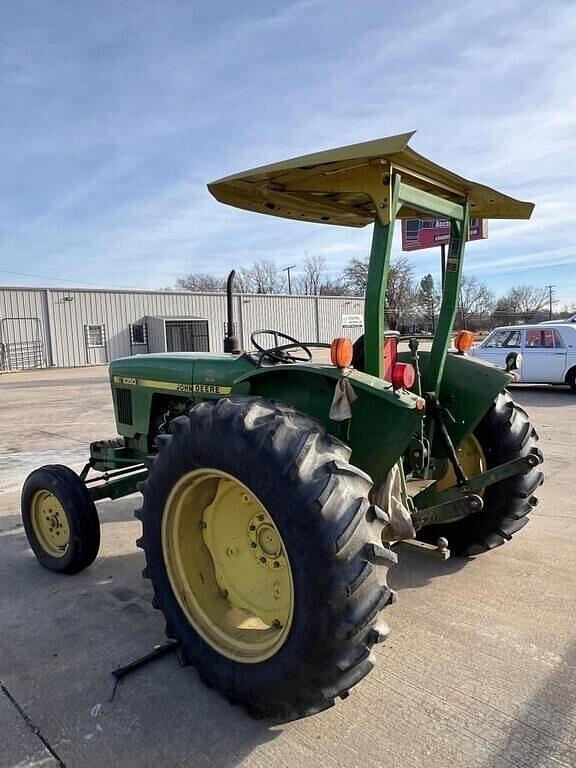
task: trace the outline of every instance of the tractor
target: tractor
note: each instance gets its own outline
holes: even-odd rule
[[[61,465],[44,466],[29,474],[22,491],[23,524],[31,547],[42,566],[69,575],[88,567],[98,555],[100,533],[95,501],[142,493],[142,503],[135,513],[143,528],[137,545],[145,551],[144,577],[151,580],[154,606],[164,614],[167,636],[177,643],[182,664],[193,665],[202,681],[254,715],[281,722],[315,714],[344,699],[374,666],[373,647],[389,634],[381,614],[396,598],[387,583],[387,571],[397,561],[398,541],[473,558],[501,546],[526,525],[542,475],[536,433],[524,411],[506,390],[522,360],[511,353],[504,370],[465,355],[473,340],[468,330],[453,335],[469,219],[529,219],[534,206],[467,180],[431,162],[408,146],[412,132],[292,159],[223,178],[207,186],[216,200],[242,209],[290,219],[350,227],[373,226],[365,302],[364,336],[355,343],[343,337],[326,344],[310,344],[273,329],[252,333],[250,350],[243,350],[234,334],[233,271],[228,279],[228,320],[223,353],[144,354],[112,361],[109,372],[119,439],[91,443],[89,461],[80,475]],[[449,220],[450,234],[438,322],[430,345],[415,336],[403,337],[387,325],[386,298],[394,222],[405,217]]]

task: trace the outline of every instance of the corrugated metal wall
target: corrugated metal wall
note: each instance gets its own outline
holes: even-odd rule
[[[45,291],[38,289],[0,288],[0,370],[14,370],[33,367],[45,367],[52,364],[50,353],[49,321]]]
[[[364,309],[364,298],[346,297],[319,297],[319,341],[324,342],[329,342],[337,336],[345,336],[354,341],[363,333],[363,326],[356,326],[344,325],[343,319],[347,316],[354,315],[363,317]]]
[[[211,349],[219,350],[224,331],[225,311],[225,297],[220,295],[198,294],[187,294],[171,292],[149,292],[89,291],[77,290],[49,290],[47,297],[48,303],[52,308],[52,336],[58,342],[54,365],[69,366],[90,364],[98,361],[94,359],[94,350],[86,350],[84,335],[84,325],[104,325],[107,339],[106,354],[108,361],[118,357],[131,355],[129,325],[146,322],[147,317],[194,317],[208,319]]]
[[[80,366],[107,362],[115,358],[145,352],[145,347],[130,347],[130,325],[146,322],[146,318],[158,317],[199,318],[208,320],[211,351],[222,352],[226,315],[226,298],[220,294],[197,294],[166,291],[138,292],[108,290],[0,288],[0,371],[31,367],[60,366]],[[250,294],[236,296],[235,309],[238,335],[243,346],[249,347],[250,332],[265,328],[276,329],[302,340],[328,342],[336,336],[345,335],[355,340],[362,328],[343,326],[344,315],[363,315],[364,299],[344,297],[268,296]],[[149,335],[152,349],[158,345],[150,320]],[[94,344],[96,338],[101,339],[103,344]]]

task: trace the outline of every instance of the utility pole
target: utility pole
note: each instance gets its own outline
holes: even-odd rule
[[[464,310],[464,306],[462,294],[462,291],[460,290],[459,296],[460,312],[461,310],[462,325],[464,329],[467,329],[466,319]]]
[[[545,288],[547,288],[549,292],[549,319],[552,320],[552,313],[553,293],[553,289],[557,286],[553,285],[546,285]]]
[[[296,265],[292,265],[283,269],[282,271],[286,271],[287,273],[288,287],[288,291],[290,295],[292,294],[291,287],[291,279],[290,270],[294,269]]]

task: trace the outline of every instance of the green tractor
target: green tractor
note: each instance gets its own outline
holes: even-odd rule
[[[389,633],[381,613],[396,597],[387,584],[387,570],[398,560],[392,544],[407,539],[445,552],[448,544],[453,555],[477,556],[503,544],[527,523],[542,476],[536,434],[525,412],[505,390],[521,360],[511,354],[505,371],[465,355],[470,339],[463,331],[451,347],[469,218],[528,219],[534,207],[447,171],[410,149],[407,134],[305,156],[233,175],[208,185],[215,199],[236,207],[291,219],[353,227],[373,226],[365,309],[365,337],[354,345],[342,338],[325,345],[305,343],[272,329],[252,334],[253,351],[242,351],[233,331],[233,272],[228,280],[228,325],[223,354],[177,353],[140,355],[111,362],[110,376],[119,440],[91,443],[89,462],[79,476],[62,465],[43,466],[28,477],[22,492],[22,514],[29,542],[41,565],[61,573],[73,574],[92,564],[99,549],[99,525],[95,501],[141,492],[143,501],[135,516],[142,522],[141,546],[147,561],[142,575],[152,581],[155,607],[164,613],[167,636],[177,641],[183,663],[193,665],[203,681],[256,716],[284,721],[317,713],[342,698],[374,667],[373,647]],[[428,218],[451,221],[441,309],[430,349],[386,327],[386,292],[395,219]],[[313,348],[323,346],[325,362],[315,362]]]

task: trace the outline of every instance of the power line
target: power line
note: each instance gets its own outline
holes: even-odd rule
[[[138,290],[150,290],[141,287],[124,285],[105,286],[104,284],[79,280],[72,280],[64,278],[58,278],[42,275],[5,270],[0,270],[0,274],[6,274],[39,279],[48,280],[60,283],[69,283],[75,285],[87,285],[101,288],[104,287],[111,287]]]

